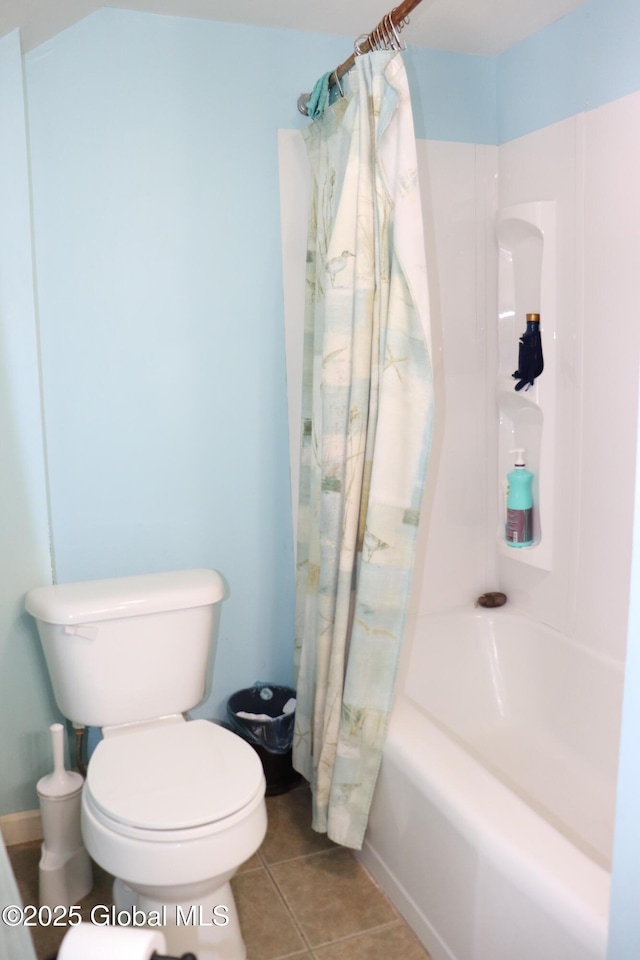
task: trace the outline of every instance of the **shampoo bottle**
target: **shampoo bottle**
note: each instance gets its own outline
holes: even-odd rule
[[[509,546],[518,548],[531,546],[533,542],[533,518],[532,483],[533,475],[525,468],[524,449],[517,449],[512,452],[516,454],[514,469],[508,474],[507,513],[505,531],[506,542]]]

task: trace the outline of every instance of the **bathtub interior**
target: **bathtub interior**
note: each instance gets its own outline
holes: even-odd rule
[[[414,621],[404,679],[404,695],[435,723],[597,863],[609,870],[610,866],[615,808],[615,793],[623,670],[617,662],[589,651],[546,626],[502,610],[419,617]]]

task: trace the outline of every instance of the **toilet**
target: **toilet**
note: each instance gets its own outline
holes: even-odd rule
[[[91,858],[115,877],[113,910],[94,919],[102,924],[106,919],[160,927],[170,954],[194,953],[199,960],[245,960],[246,953],[230,883],[239,866],[256,852],[266,833],[265,779],[259,757],[247,743],[225,728],[205,720],[186,720],[184,714],[204,699],[224,584],[218,572],[200,569],[35,588],[27,594],[25,608],[36,620],[56,700],[63,715],[78,725],[100,727],[104,736],[90,758],[82,798],[82,837]]]

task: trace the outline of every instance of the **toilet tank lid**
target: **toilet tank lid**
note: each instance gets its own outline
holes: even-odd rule
[[[34,618],[48,623],[61,625],[86,623],[193,608],[218,602],[225,598],[225,587],[221,575],[214,570],[197,569],[55,585],[35,588],[26,593],[25,608]]]

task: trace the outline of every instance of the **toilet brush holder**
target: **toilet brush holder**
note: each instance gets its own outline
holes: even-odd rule
[[[64,726],[58,723],[50,726],[54,765],[53,773],[41,778],[37,784],[43,831],[43,841],[39,866],[39,900],[41,906],[70,906],[76,904],[91,891],[93,882],[91,861],[83,845],[80,825],[83,778],[80,774],[66,770],[64,764]]]

